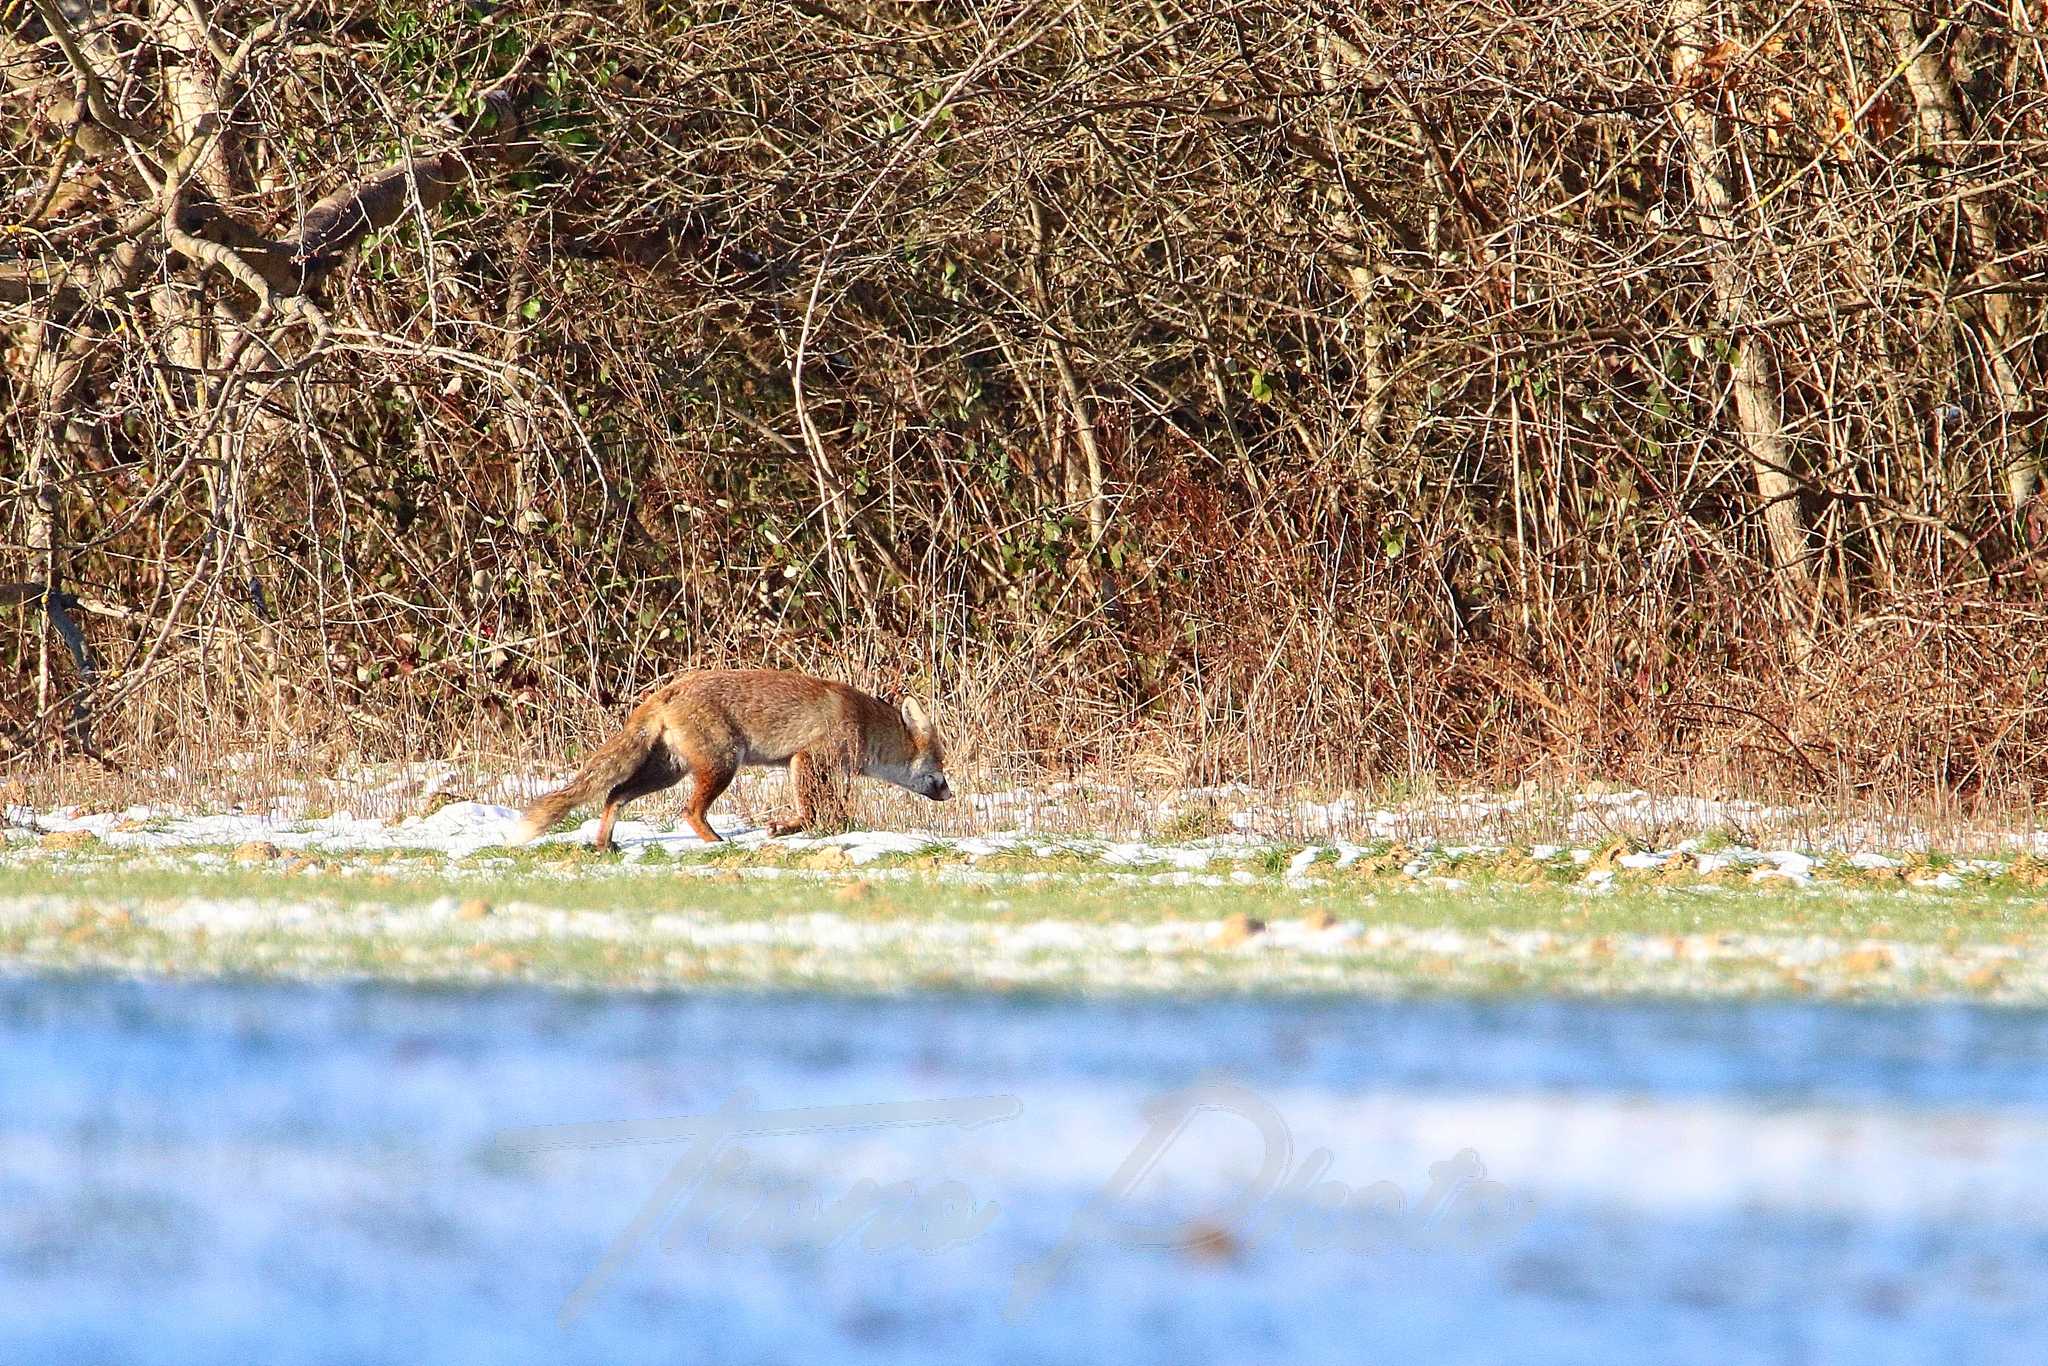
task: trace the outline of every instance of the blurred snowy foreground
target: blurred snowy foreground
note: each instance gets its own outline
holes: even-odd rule
[[[1816,830],[1808,839],[1649,817],[1633,840],[1595,819],[1550,844],[1360,830],[1284,842],[1233,819],[1218,832],[1086,838],[1015,824],[766,843],[740,808],[720,821],[742,846],[712,856],[655,820],[621,823],[622,856],[595,860],[565,834],[515,861],[494,848],[514,818],[510,795],[381,814],[11,808],[0,854],[0,1051],[0,1362],[90,1363],[1152,1363],[2034,1363],[2048,1337],[2048,870],[2030,833],[1969,858]],[[1872,992],[1892,1002],[1750,999],[1763,992]],[[582,974],[635,984],[633,993],[535,987]]]
[[[2033,1362],[2048,1333],[2048,1023],[2039,1013],[1971,1007],[1126,999],[420,991],[381,987],[41,979],[0,980],[0,1356],[8,1361],[121,1363],[1114,1362]]]

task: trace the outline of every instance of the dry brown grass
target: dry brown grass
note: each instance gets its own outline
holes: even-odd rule
[[[1928,26],[1907,11],[1799,5],[1771,15],[1686,0],[1510,10],[1097,3],[691,7],[299,6],[94,0],[68,9],[123,107],[78,115],[79,81],[36,5],[0,31],[18,135],[0,147],[0,182],[37,188],[0,280],[0,772],[37,793],[85,789],[69,758],[90,750],[199,798],[230,753],[284,776],[435,753],[558,760],[587,744],[658,677],[684,666],[773,663],[935,696],[990,784],[1084,782],[1145,794],[1234,781],[1281,793],[1629,784],[1962,822],[2030,814],[2048,795],[2048,505],[2029,485],[2042,453],[2048,164],[2042,29],[1980,7]],[[305,245],[324,199],[377,229]],[[244,51],[239,80],[210,53]]]

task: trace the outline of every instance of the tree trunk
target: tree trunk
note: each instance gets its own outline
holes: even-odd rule
[[[30,498],[28,543],[34,571],[41,582],[42,625],[37,634],[36,715],[48,715],[51,688],[49,644],[51,633],[49,606],[60,589],[60,539],[57,533],[57,496],[47,443],[39,441],[30,461],[26,483]]]
[[[1959,302],[1956,310],[1964,325],[1976,335],[1999,411],[2010,423],[2011,415],[2027,406],[2025,388],[2011,360],[2012,352],[2024,339],[2014,295],[2001,289],[2012,277],[2001,260],[1998,217],[1992,196],[1973,176],[1959,178],[1953,193],[1965,230],[1961,244],[1968,260],[1968,284],[1990,291]],[[1882,13],[1903,64],[1904,79],[1915,100],[1924,153],[1945,166],[1969,137],[1960,99],[1945,59],[1945,45],[1939,41],[1951,21],[1935,22],[1931,14],[1916,9],[1888,8]],[[2009,504],[2017,510],[2039,491],[2042,475],[2037,443],[2008,425],[2005,438],[2011,443],[2002,473]]]
[[[1813,610],[1815,589],[1808,535],[1800,505],[1791,451],[1786,440],[1769,339],[1746,329],[1752,315],[1748,271],[1738,247],[1746,234],[1762,230],[1738,198],[1736,173],[1725,143],[1727,128],[1719,107],[1724,94],[1701,66],[1700,57],[1718,38],[1713,20],[1714,0],[1672,0],[1670,7],[1671,66],[1680,87],[1673,111],[1685,144],[1699,230],[1707,240],[1717,319],[1730,341],[1729,374],[1738,432],[1751,466],[1782,612],[1802,649]],[[1689,88],[1693,76],[1708,76],[1695,88]]]

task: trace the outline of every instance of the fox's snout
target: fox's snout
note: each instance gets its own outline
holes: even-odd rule
[[[953,793],[947,780],[942,776],[933,776],[924,779],[918,789],[921,795],[935,801],[944,801],[951,800]]]

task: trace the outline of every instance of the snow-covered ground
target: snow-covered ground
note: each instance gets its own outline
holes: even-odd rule
[[[1636,792],[1520,798],[1307,808],[1224,788],[1151,800],[1102,790],[989,793],[940,824],[768,842],[746,792],[714,818],[743,857],[715,865],[651,803],[619,827],[621,859],[569,858],[589,824],[519,862],[494,854],[534,784],[429,769],[351,779],[378,798],[319,809],[298,795],[211,811],[8,807],[0,816],[0,937],[53,976],[0,978],[0,1363],[804,1361],[2031,1362],[2048,1332],[2048,1017],[2039,834],[1995,831],[1963,858],[1925,858],[1934,836]],[[1794,987],[1998,999],[1984,1006],[1369,999],[1424,979],[1489,991],[1501,972],[1541,989],[1723,996]],[[1482,874],[1492,891],[1525,879],[1559,897],[1554,923],[1448,922],[1415,898],[1458,898]],[[367,968],[444,986],[114,981],[67,972],[361,974]],[[572,979],[616,949],[636,996],[446,985],[479,977]],[[1713,912],[1659,929],[1599,924],[1597,907],[1648,896]],[[729,1105],[767,1129],[709,1153],[706,1179],[683,1137]],[[1096,996],[834,995],[930,981],[1095,991]],[[1024,912],[1032,889],[1079,870],[1096,901]],[[1170,999],[1223,981],[1307,989],[1345,996]],[[668,993],[683,980],[813,984],[813,991]],[[1713,916],[1785,889],[1785,913],[1750,925]],[[1160,914],[1161,888],[1193,889],[1193,914]],[[244,860],[276,876],[184,878]],[[1075,812],[1118,810],[1090,836]]]
[[[1906,812],[1850,811],[1737,797],[1650,791],[1596,783],[1574,791],[1527,785],[1515,791],[1422,793],[1398,799],[1381,794],[1265,789],[1241,783],[1207,787],[1139,787],[1110,775],[1022,784],[957,774],[961,800],[935,805],[872,782],[856,784],[856,801],[870,826],[956,838],[998,833],[1109,836],[1128,841],[1179,842],[1201,835],[1328,843],[1557,844],[1594,848],[1620,837],[1657,846],[1705,834],[1740,845],[1848,853],[1940,850],[2006,856],[2029,850],[2048,857],[2048,834],[2024,811],[2002,820],[1928,822]],[[154,804],[117,811],[6,804],[5,822],[62,830],[66,819],[155,824],[201,812],[218,838],[275,838],[271,831],[316,828],[322,839],[372,847],[395,838],[379,829],[462,843],[470,834],[422,820],[444,804],[489,811],[522,805],[560,780],[561,772],[444,760],[349,765],[327,776],[305,776],[249,754],[220,756],[205,777],[170,768],[136,776],[128,786],[151,793]],[[779,773],[747,769],[719,802],[712,823],[722,830],[755,828],[786,802],[786,779]],[[687,784],[629,808],[635,816],[672,828]]]
[[[2035,1362],[2048,1329],[2048,1016],[1956,1006],[1870,1010],[1806,1005],[869,999],[789,995],[603,996],[17,979],[0,981],[0,1360],[30,1362],[729,1362],[1770,1362]],[[738,1102],[771,1132],[724,1143],[713,1180],[696,1179],[677,1126]],[[838,1209],[865,1189],[921,1218],[834,1231],[805,1218],[764,1225],[759,1207]]]
[[[74,806],[40,810],[21,806],[0,808],[0,849],[54,835],[83,834],[112,849],[173,849],[264,842],[285,850],[334,853],[426,851],[460,858],[503,845],[519,823],[517,807],[453,799],[424,814],[372,818],[345,812],[295,818],[273,813],[190,814],[145,806],[98,812]],[[1268,849],[1292,847],[1290,873],[1304,873],[1320,862],[1342,870],[1387,840],[1377,836],[1302,846],[1245,831],[1192,838],[1110,838],[1036,832],[1028,828],[994,828],[968,836],[927,830],[867,829],[820,837],[792,836],[771,841],[763,827],[735,814],[712,814],[711,825],[731,843],[792,851],[828,847],[843,851],[849,864],[857,867],[891,854],[933,852],[973,859],[1006,852],[1077,855],[1109,867],[1164,865],[1197,872],[1216,861]],[[1759,846],[1729,841],[1713,824],[1659,823],[1660,842],[1593,865],[1597,847],[1627,848],[1629,842],[1602,826],[1597,844],[1536,844],[1528,851],[1538,862],[1566,858],[1587,867],[1586,880],[1596,886],[1619,870],[1651,870],[1680,855],[1692,871],[1709,875],[1726,869],[1801,884],[1811,879],[1818,853],[1844,854],[1850,846],[1836,840]],[[684,826],[624,818],[614,835],[627,862],[657,850],[681,854],[706,852],[707,846]],[[1418,836],[1408,871],[1421,876],[1446,859],[1504,853],[1509,845]],[[2014,857],[2048,857],[2048,835],[2011,835],[2003,846],[2004,857],[1962,861],[1961,869],[1996,874]],[[585,845],[595,836],[595,818],[568,832],[544,837],[538,845]],[[1847,861],[1867,869],[1901,866],[1896,854],[1860,848]],[[1936,889],[1961,885],[1955,875],[1929,871],[1923,878]],[[1895,849],[1907,852],[1927,847],[1923,836],[1905,838]]]
[[[738,812],[713,818],[731,842],[718,850],[662,821],[621,820],[618,858],[583,858],[595,824],[544,838],[529,856],[499,850],[519,819],[515,807],[453,798],[420,813],[386,817],[9,808],[0,853],[0,948],[19,965],[162,974],[244,972],[315,978],[365,972],[416,981],[503,978],[646,987],[694,981],[885,991],[932,979],[1004,989],[1398,991],[1411,988],[1749,996],[1763,991],[2047,1003],[2048,862],[2022,848],[1992,859],[1750,844],[1667,826],[1659,843],[1497,845],[1443,840],[1283,843],[1246,831],[1178,839],[1106,838],[1013,829],[967,834],[875,829],[773,840]],[[1447,898],[1510,895],[1523,886],[1573,896],[1542,921],[1446,916]],[[1049,884],[1085,873],[1090,906],[1018,909],[996,894]],[[1602,918],[1591,906],[1611,893],[1692,901],[1694,910]],[[1746,920],[1744,893],[1815,893],[1825,899]],[[1167,888],[1244,893],[1242,905],[1219,896],[1161,915]],[[788,879],[813,890],[777,900],[773,916],[750,913],[764,884]],[[737,908],[704,895],[715,879],[757,887]],[[256,884],[207,877],[231,863],[281,875]],[[163,873],[192,875],[183,888],[167,887]]]

